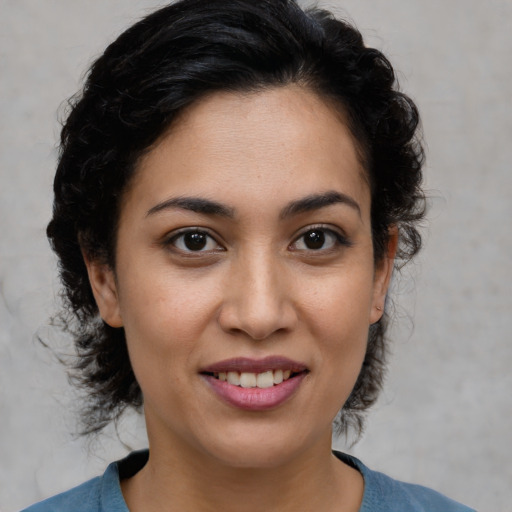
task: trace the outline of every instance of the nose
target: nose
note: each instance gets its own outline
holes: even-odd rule
[[[242,257],[231,268],[218,318],[219,324],[224,331],[233,334],[244,334],[254,340],[264,340],[277,333],[291,332],[297,323],[297,314],[292,295],[292,287],[286,271],[269,255],[261,254]]]

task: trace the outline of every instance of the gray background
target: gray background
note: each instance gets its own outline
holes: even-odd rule
[[[425,237],[426,247],[420,258],[394,283],[397,317],[389,379],[383,396],[370,416],[365,438],[351,450],[370,466],[402,479],[431,486],[484,512],[512,511],[512,383],[511,288],[512,265],[511,208],[512,114],[512,1],[496,0],[334,0],[322,3],[354,19],[370,44],[382,49],[400,71],[401,86],[420,104],[428,152],[427,185],[432,204]],[[75,428],[74,407],[79,401],[67,385],[65,372],[52,355],[36,341],[37,333],[59,350],[70,352],[64,337],[47,326],[58,295],[54,261],[43,232],[51,211],[51,187],[59,128],[56,112],[62,101],[76,91],[87,65],[123,28],[162,2],[135,0],[0,0],[0,511],[9,512],[103,472],[105,463],[145,443],[141,419],[130,415],[121,427],[121,443],[113,429],[91,446],[70,434]]]

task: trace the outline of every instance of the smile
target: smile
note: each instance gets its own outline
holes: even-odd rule
[[[288,380],[292,374],[291,370],[279,370],[269,370],[264,372],[258,373],[243,372],[241,373],[234,371],[213,373],[213,377],[230,384],[244,388],[256,388],[265,389],[280,384],[284,381]]]
[[[231,359],[217,363],[206,368],[200,372],[212,391],[225,402],[237,408],[252,411],[261,411],[274,408],[282,404],[295,394],[309,371],[304,365],[283,357],[270,357],[260,360],[255,360],[243,358]]]

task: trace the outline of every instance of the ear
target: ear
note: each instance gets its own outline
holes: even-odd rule
[[[374,284],[372,307],[370,314],[370,324],[376,323],[381,318],[383,314],[386,296],[388,289],[394,266],[394,261],[397,249],[398,241],[398,230],[396,226],[389,227],[389,236],[387,244],[387,249],[381,260],[377,264],[375,269]]]
[[[120,312],[118,296],[117,286],[113,269],[107,264],[89,259],[85,253],[83,253],[84,261],[86,265],[90,284],[92,289],[95,300],[98,307],[101,318],[111,327],[122,327],[123,324]]]

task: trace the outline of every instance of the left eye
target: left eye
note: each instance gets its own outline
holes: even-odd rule
[[[290,247],[294,250],[304,250],[313,251],[330,249],[341,243],[341,236],[334,232],[324,228],[312,228],[301,235]]]
[[[206,232],[197,230],[182,232],[174,236],[170,241],[171,245],[184,252],[202,252],[215,250],[221,248],[215,239]]]

